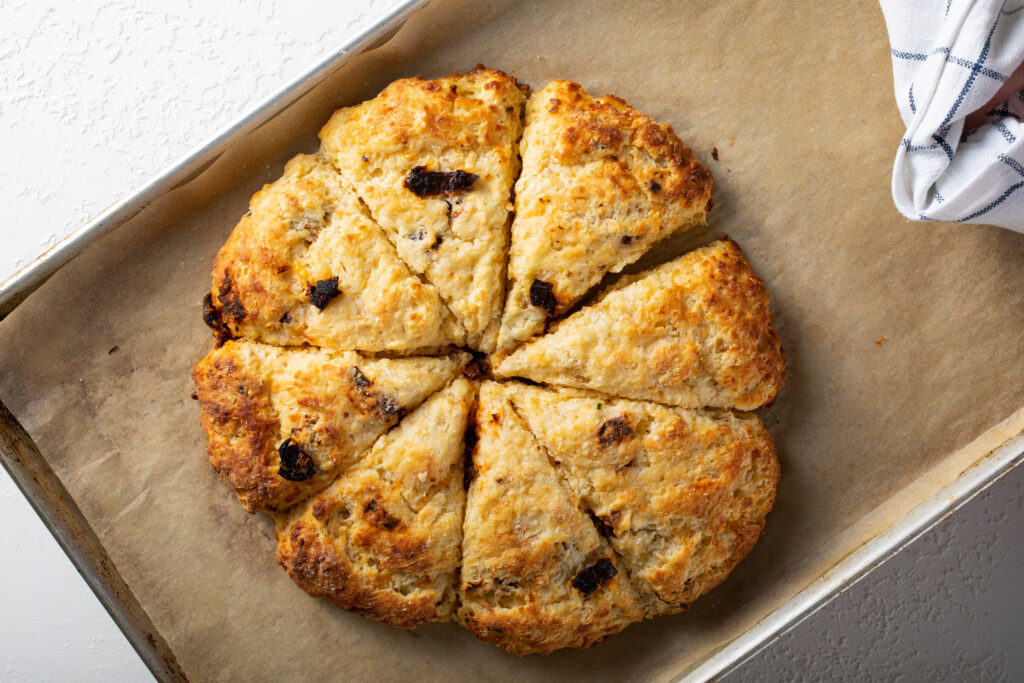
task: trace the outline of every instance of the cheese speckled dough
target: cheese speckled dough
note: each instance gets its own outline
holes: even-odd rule
[[[298,155],[286,165],[284,176],[253,196],[249,212],[243,217],[215,259],[210,301],[215,319],[232,337],[243,336],[278,345],[311,345],[348,350],[375,351],[405,351],[463,343],[463,333],[432,286],[422,282],[401,262],[382,230],[365,215],[355,194],[343,184],[336,173],[312,155]],[[311,303],[310,287],[336,277],[339,294],[317,306]]]
[[[751,414],[684,410],[651,403],[592,397],[575,390],[553,390],[512,383],[508,388],[514,407],[549,454],[575,494],[581,497],[588,511],[601,521],[612,545],[623,558],[648,615],[669,614],[684,610],[698,597],[717,586],[751,550],[764,529],[765,518],[773,505],[780,471],[774,444],[759,418]]]
[[[323,153],[355,188],[379,224],[387,231],[403,260],[435,285],[467,333],[468,345],[488,352],[493,349],[503,301],[508,222],[511,188],[519,166],[516,146],[521,130],[521,110],[524,96],[516,80],[501,72],[480,67],[468,73],[435,80],[403,79],[391,84],[373,100],[337,111],[320,132]],[[469,190],[422,198],[404,185],[411,171],[420,167],[431,173],[463,171],[479,176]]]
[[[577,506],[577,499],[562,484],[547,457],[512,408],[504,386],[487,381],[481,387],[477,413],[478,443],[471,457],[475,475],[468,494],[464,531],[459,619],[476,636],[516,654],[544,653],[565,647],[587,647],[643,617],[636,595],[606,541],[599,535],[590,519]]]
[[[668,126],[659,124],[615,96],[592,98],[576,83],[557,79],[531,97],[526,108],[526,126],[520,146],[523,169],[517,182],[509,270],[510,290],[499,333],[498,348],[506,348],[541,331],[548,317],[564,313],[608,272],[617,272],[640,257],[658,241],[674,233],[702,225],[711,206],[712,176]]]
[[[785,362],[763,285],[732,241],[720,241],[607,289],[594,304],[555,324],[549,333],[515,348],[568,310],[609,272],[617,272],[671,233],[699,225],[711,205],[712,176],[672,132],[614,97],[590,98],[578,84],[557,80],[531,98],[522,124],[525,87],[501,72],[481,68],[429,82],[415,77],[394,82],[375,99],[336,112],[321,132],[321,152],[291,159],[282,178],[259,191],[216,259],[204,316],[221,345],[192,368],[211,461],[249,512],[264,511],[275,519],[279,561],[300,588],[397,628],[414,628],[429,621],[456,621],[482,639],[518,655],[591,645],[647,616],[675,613],[723,581],[756,542],[772,507],[779,474],[774,444],[758,418],[745,412],[772,400],[785,379]],[[508,227],[522,133],[523,168],[515,192],[517,216]],[[493,355],[475,360],[451,346],[464,346]],[[543,388],[515,382],[517,376],[555,385]],[[488,365],[502,381],[470,382],[487,375]]]
[[[752,410],[772,401],[784,382],[786,365],[779,337],[774,328],[766,289],[733,240],[724,239],[693,251],[639,276],[625,279],[596,302],[557,324],[552,332],[515,349],[494,365],[496,377],[525,377],[535,381],[584,388],[625,397],[662,402],[683,407],[724,407]]]
[[[371,359],[352,352],[336,352],[314,349],[288,349],[244,341],[229,341],[196,364],[192,373],[201,407],[201,423],[209,440],[207,448],[211,464],[234,489],[241,503],[248,511],[284,509],[323,488],[343,469],[360,458],[386,430],[398,423],[402,416],[451,381],[470,356],[464,353],[432,358]],[[293,450],[289,453],[298,459],[299,471],[288,476],[308,476],[298,481],[282,477],[282,445],[286,439],[309,458]]]
[[[312,595],[329,599],[340,606],[396,627],[413,628],[433,620],[448,621],[455,603],[454,577],[459,564],[465,494],[463,487],[464,434],[474,395],[473,385],[459,378],[451,386],[429,399],[392,431],[378,440],[369,455],[341,475],[328,489],[277,521],[278,560],[297,584]]]

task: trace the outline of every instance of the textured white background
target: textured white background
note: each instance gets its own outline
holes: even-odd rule
[[[392,0],[248,0],[157,2],[153,0],[0,0],[0,281],[147,178],[395,4]],[[1024,678],[1019,616],[1024,610],[1024,467],[1020,469],[744,666],[734,677],[744,680],[846,678]],[[0,556],[0,680],[130,681],[148,679],[147,671],[4,472],[0,472],[0,514],[6,538]]]

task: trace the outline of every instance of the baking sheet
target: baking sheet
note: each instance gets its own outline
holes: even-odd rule
[[[508,680],[538,677],[670,678],[689,669],[781,604],[1024,423],[1024,236],[997,228],[907,223],[893,209],[888,190],[891,158],[902,129],[892,96],[888,48],[878,7],[857,2],[841,11],[815,3],[651,2],[494,3],[436,0],[385,46],[358,59],[226,154],[194,181],[172,192],[60,271],[0,325],[0,395],[38,444],[190,679],[395,678]],[[334,108],[372,96],[393,78],[419,73],[432,77],[479,63],[506,70],[537,88],[555,76],[577,79],[594,94],[614,92],[658,119],[669,121],[716,176],[715,206],[707,232],[665,245],[659,259],[727,233],[738,241],[767,285],[791,369],[787,387],[764,417],[779,445],[784,480],[765,537],[731,578],[685,614],[638,624],[591,650],[516,659],[454,627],[435,624],[411,633],[393,630],[305,596],[275,564],[270,521],[245,514],[207,465],[187,369],[210,348],[199,307],[213,256],[258,187],[278,176],[291,154],[316,149],[315,133]]]

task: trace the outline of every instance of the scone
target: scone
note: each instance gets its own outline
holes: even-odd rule
[[[557,324],[552,332],[515,349],[493,365],[496,377],[523,377],[534,381],[583,388],[625,397],[656,401],[683,407],[718,407],[751,410],[771,402],[784,383],[786,365],[780,341],[773,324],[766,289],[734,242],[726,238],[686,254],[647,273],[620,282],[596,302]]]
[[[623,561],[649,616],[674,613],[688,608],[693,600],[720,584],[759,539],[774,501],[780,471],[774,444],[759,418],[751,414],[684,410],[651,403],[589,396],[575,390],[554,390],[512,383],[507,389],[515,408],[587,510],[594,517]]]
[[[338,473],[364,455],[377,438],[432,394],[444,387],[456,376],[470,355],[461,352],[446,356],[387,359],[366,358],[354,352],[280,348],[247,341],[229,341],[197,363],[192,373],[201,407],[201,423],[209,440],[207,448],[212,466],[223,476],[247,511],[285,509],[325,487]]]
[[[499,71],[479,67],[468,73],[435,80],[403,79],[391,84],[373,100],[337,111],[321,131],[322,151],[365,203],[374,219],[386,230],[404,262],[434,284],[467,333],[467,345],[487,352],[493,349],[503,301],[510,193],[518,168],[517,142],[521,131],[521,110],[524,96],[516,80]]]
[[[637,598],[608,543],[597,531],[592,521],[578,507],[578,499],[563,485],[545,453],[511,407],[505,387],[487,381],[481,387],[476,416],[478,441],[472,455],[473,479],[469,489],[463,535],[463,561],[461,573],[459,619],[474,635],[516,654],[544,653],[565,647],[587,647],[644,616]]]
[[[617,272],[643,255],[658,241],[673,233],[702,225],[711,206],[712,176],[668,126],[659,124],[615,96],[591,98],[578,83],[558,79],[531,96],[526,108],[526,125],[521,143],[522,171],[515,188],[515,210],[509,268],[510,289],[499,334],[499,350],[540,332],[549,318],[563,314],[609,272]]]
[[[216,258],[203,318],[215,331],[217,347],[193,367],[210,462],[249,512],[265,511],[275,522],[278,562],[304,591],[391,626],[413,629],[431,621],[452,621],[516,656],[589,646],[645,617],[678,612],[721,582],[756,543],[773,503],[780,470],[773,441],[752,410],[775,399],[787,369],[765,289],[736,244],[726,238],[607,288],[592,303],[569,315],[608,273],[619,272],[670,234],[700,225],[711,207],[712,176],[672,132],[613,96],[592,98],[575,82],[554,81],[524,104],[527,89],[506,74],[482,67],[437,80],[397,80],[372,100],[336,111],[320,132],[321,150],[288,161],[283,177],[259,191]]]
[[[214,261],[212,290],[206,297],[204,317],[221,338],[244,337],[278,345],[310,345],[347,350],[374,351],[412,351],[463,343],[463,333],[433,286],[422,282],[398,257],[382,230],[366,214],[357,197],[333,170],[313,156],[299,155],[287,163],[283,177],[262,189],[251,199],[250,210],[240,221]]]
[[[429,621],[450,619],[455,599],[454,579],[459,565],[465,493],[463,487],[464,435],[475,389],[462,378],[429,399],[377,442],[368,456],[344,472],[328,489],[277,521],[278,560],[295,582],[312,595],[326,598],[345,608],[398,628],[413,628]]]

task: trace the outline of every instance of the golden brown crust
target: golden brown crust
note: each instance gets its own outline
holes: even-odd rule
[[[251,338],[279,345],[311,345],[346,350],[377,351],[409,351],[463,342],[463,332],[447,310],[435,288],[423,282],[404,265],[382,231],[361,209],[358,199],[331,168],[313,156],[300,154],[287,163],[283,177],[254,194],[250,207],[214,260],[212,289],[208,299],[208,322],[224,329],[226,336]],[[331,283],[327,290],[315,294],[318,283]]]
[[[554,326],[550,334],[512,349],[566,311],[609,272],[618,272],[662,238],[705,222],[713,178],[672,131],[612,96],[592,98],[576,83],[555,80],[524,104],[525,88],[502,72],[484,68],[433,80],[396,80],[375,99],[337,111],[322,130],[319,155],[297,155],[280,179],[261,190],[214,260],[213,285],[203,308],[222,345],[192,369],[211,463],[234,489],[245,509],[268,512],[276,522],[279,562],[300,588],[350,610],[403,629],[431,621],[458,621],[477,636],[518,655],[587,647],[649,615],[675,613],[721,582],[752,548],[772,506],[779,474],[774,444],[756,416],[609,398],[595,391],[692,407],[754,408],[771,400],[782,385],[786,367],[763,283],[755,276],[737,246],[727,238],[639,276],[624,278],[595,303]],[[479,354],[464,376],[521,377],[575,388],[547,388],[483,380],[474,411],[474,385],[458,376],[471,356],[412,357],[461,345],[492,355]]]
[[[448,383],[468,359],[468,354],[429,358],[369,359],[352,352],[331,352],[313,349],[288,349],[249,342],[230,341],[197,363],[193,370],[196,394],[201,404],[201,423],[207,434],[211,466],[218,470],[248,511],[285,509],[327,485],[340,471],[362,456],[382,433],[398,422],[402,415]],[[297,481],[285,478],[308,474],[282,472],[281,449],[286,440],[298,447],[314,468],[309,476]]]
[[[687,207],[708,202],[713,191],[713,179],[708,169],[701,164],[667,124],[661,124],[632,108],[625,100],[613,95],[593,98],[577,83],[558,79],[536,94],[539,106],[543,106],[552,117],[561,119],[555,154],[560,162],[571,165],[596,156],[614,157],[633,154],[634,149],[642,151],[647,157],[663,162],[658,169],[643,169],[643,175],[637,179],[647,186],[652,195]],[[650,187],[650,181],[656,181],[662,189],[654,192]]]
[[[511,188],[519,166],[516,146],[521,130],[521,110],[524,96],[516,80],[499,71],[479,67],[471,72],[434,80],[411,78],[395,81],[371,101],[337,111],[321,131],[322,152],[354,188],[392,240],[404,261],[434,284],[465,330],[470,347],[492,350],[504,294],[504,266]],[[414,168],[433,173],[462,171],[477,176],[468,190],[421,197],[406,184]]]
[[[720,584],[757,541],[775,500],[779,471],[774,442],[756,415],[685,410],[648,403],[591,396],[575,390],[553,390],[511,383],[507,388],[516,409],[556,463],[558,469],[589,512],[599,520],[612,546],[622,557],[650,615],[674,613],[688,608],[693,600]]]
[[[342,607],[396,627],[413,628],[432,620],[448,620],[454,604],[454,576],[460,560],[461,528],[465,495],[462,486],[464,433],[475,389],[461,378],[443,392],[436,394],[375,445],[371,454],[344,473],[329,488],[277,522],[278,560],[296,583],[311,595],[327,598]]]
[[[279,431],[279,423],[270,404],[267,387],[261,377],[232,355],[223,351],[224,346],[195,365],[192,374],[201,408],[200,415],[201,425],[208,438],[207,448],[211,464],[238,494],[241,502],[252,513],[265,501],[295,495],[296,485],[281,479],[272,472],[270,461],[275,439]]]
[[[478,441],[472,457],[475,476],[469,489],[463,535],[463,562],[461,574],[459,619],[475,635],[518,655],[548,652],[564,647],[587,647],[642,617],[637,598],[606,541],[598,534],[590,519],[577,507],[578,500],[561,483],[547,456],[515,413],[503,386],[487,381],[481,387],[477,415]]]
[[[726,407],[750,410],[772,401],[783,384],[787,368],[780,340],[773,324],[766,289],[734,242],[726,238],[691,252],[642,275],[627,278],[603,294],[598,301],[560,322],[550,333],[519,347],[493,364],[496,377],[519,377],[685,407]]]
[[[702,224],[711,205],[712,176],[668,126],[656,122],[613,95],[592,99],[577,82],[555,81],[531,97],[526,109],[526,128],[520,145],[524,168],[517,182],[509,273],[511,287],[499,334],[498,349],[506,348],[539,332],[548,318],[563,314],[608,272],[617,272],[643,255],[653,244],[673,233]]]

